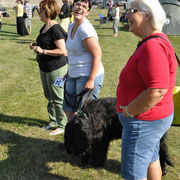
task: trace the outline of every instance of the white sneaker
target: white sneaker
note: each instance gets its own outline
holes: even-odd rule
[[[56,135],[64,133],[64,130],[58,129],[56,129],[49,134],[51,135]]]

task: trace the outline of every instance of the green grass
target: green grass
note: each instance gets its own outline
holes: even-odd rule
[[[71,157],[63,150],[57,148],[59,142],[63,142],[63,135],[53,136],[49,136],[49,132],[41,129],[41,126],[48,121],[48,117],[46,109],[47,102],[43,95],[39,74],[38,64],[35,59],[35,54],[29,48],[29,43],[35,41],[42,25],[36,13],[32,21],[32,36],[19,37],[16,33],[16,24],[14,11],[9,18],[3,18],[3,26],[0,35],[0,114],[0,179],[21,180],[57,179],[94,180],[117,180],[121,179],[120,168],[120,158],[121,140],[113,141],[109,149],[108,158],[103,169],[96,169],[90,168],[84,169],[80,167],[80,161],[78,157]],[[135,49],[139,39],[132,34],[120,28],[119,35],[117,38],[113,38],[112,21],[100,26],[98,21],[93,21],[98,18],[98,13],[106,14],[106,10],[95,10],[91,12],[89,18],[95,27],[99,36],[99,39],[103,54],[102,62],[105,68],[105,80],[101,91],[99,97],[115,96],[115,93],[118,81],[118,77],[120,72]],[[167,174],[162,180],[175,180],[180,179],[180,143],[179,138],[180,134],[179,127],[171,127],[167,141],[170,154],[175,166],[174,168],[170,167],[167,168]],[[180,36],[170,36],[169,38],[177,53],[180,57]],[[178,69],[177,80],[177,85],[180,85],[180,73]]]

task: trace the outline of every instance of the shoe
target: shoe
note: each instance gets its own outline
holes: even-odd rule
[[[51,135],[56,135],[64,133],[64,130],[58,129],[56,129],[49,134]]]
[[[42,129],[49,130],[54,129],[52,128],[56,127],[48,124],[47,126],[43,126]]]
[[[119,35],[115,34],[114,33],[114,37],[117,37]]]

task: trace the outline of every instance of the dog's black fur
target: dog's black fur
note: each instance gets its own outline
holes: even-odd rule
[[[117,113],[115,103],[116,105],[116,98],[102,98],[90,101],[82,107],[81,111],[70,121],[67,124],[65,128],[65,133],[64,135],[66,151],[70,154],[77,155],[81,154],[84,164],[89,166],[96,167],[102,167],[107,157],[107,153],[110,141],[121,138],[122,132],[122,126],[118,118],[118,114]],[[165,168],[166,164],[173,166],[173,164],[170,159],[167,147],[165,141],[166,135],[164,135],[161,140],[160,147],[160,160],[163,173],[165,175]]]

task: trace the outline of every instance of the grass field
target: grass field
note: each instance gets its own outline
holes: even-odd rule
[[[108,158],[103,169],[96,169],[90,168],[84,169],[80,167],[80,162],[78,157],[71,157],[63,150],[57,148],[59,142],[63,142],[63,135],[53,136],[49,136],[49,132],[40,128],[49,120],[46,109],[47,100],[44,97],[40,81],[38,65],[35,59],[35,54],[29,48],[29,43],[34,42],[42,25],[36,13],[32,21],[32,35],[23,37],[18,37],[16,30],[15,12],[10,12],[11,17],[7,18],[3,18],[3,26],[0,32],[0,122],[0,179],[17,180],[37,180],[44,179],[54,180],[58,179],[65,180],[117,180],[121,179],[120,166],[121,166],[120,157],[121,140],[113,141],[109,149]],[[89,17],[90,20],[94,25],[99,36],[99,39],[103,54],[102,62],[105,68],[105,80],[101,91],[99,97],[115,96],[116,87],[118,82],[118,77],[120,72],[135,49],[139,39],[132,34],[121,27],[117,38],[113,38],[112,21],[99,26],[99,22],[93,19],[98,19],[98,13],[106,14],[106,10],[93,9]],[[179,139],[180,133],[180,127],[170,127],[169,134],[167,142],[172,160],[174,163],[174,168],[170,167],[167,168],[167,175],[163,177],[163,180],[176,180],[180,179],[180,143]],[[170,40],[176,52],[180,57],[180,36],[169,36]],[[177,85],[180,85],[180,72],[178,69],[177,80]]]

